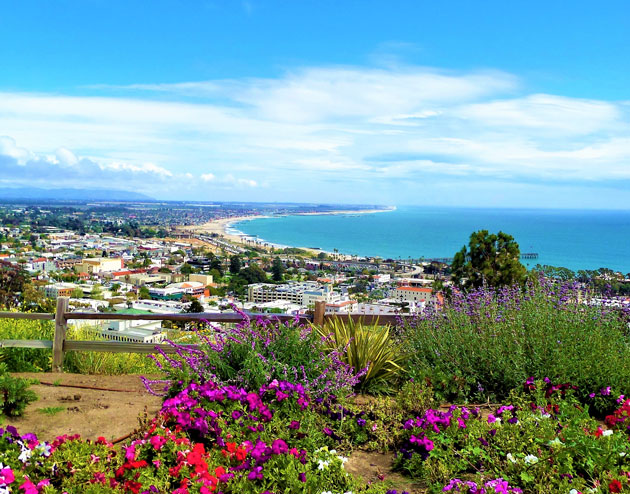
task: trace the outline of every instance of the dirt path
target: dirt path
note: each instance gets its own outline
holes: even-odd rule
[[[414,483],[411,479],[404,477],[400,474],[393,471],[393,467],[394,455],[390,453],[387,454],[375,452],[369,452],[357,450],[352,452],[345,466],[345,470],[352,474],[362,477],[365,481],[377,483],[384,480],[391,482],[394,488],[401,492],[406,491],[412,494],[423,494],[427,492],[421,485]]]
[[[18,418],[6,418],[3,425],[14,425],[22,433],[33,432],[42,440],[53,440],[56,436],[66,434],[80,434],[82,438],[93,439],[102,436],[109,440],[114,440],[128,434],[139,426],[139,417],[146,411],[152,417],[160,410],[161,399],[150,394],[146,391],[138,375],[107,376],[55,373],[16,373],[12,375],[37,380],[41,383],[30,386],[39,399],[28,406],[24,415]],[[86,386],[119,391],[109,391],[86,389],[72,386]]]

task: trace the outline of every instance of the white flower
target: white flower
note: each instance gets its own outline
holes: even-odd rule
[[[8,486],[0,486],[0,494],[11,494],[11,491],[10,491]]]
[[[52,448],[50,444],[44,443],[46,444],[40,444],[33,450],[45,457],[50,457]]]
[[[318,460],[318,470],[322,470],[327,469],[329,465],[329,461]]]
[[[530,454],[525,457],[524,460],[526,464],[533,464],[537,463],[539,459],[535,456]]]
[[[335,449],[333,449],[328,452],[331,454],[335,454],[337,453]]]
[[[514,463],[518,462],[517,461],[511,453],[508,453],[507,455],[507,459],[511,462]]]
[[[613,434],[613,431],[609,429],[608,430],[604,430],[602,433],[603,438],[604,437],[609,436]]]
[[[571,489],[569,492],[569,494],[578,494],[578,491],[575,489]]]
[[[626,453],[624,452],[620,452],[619,455],[621,457],[625,457],[626,455]]]

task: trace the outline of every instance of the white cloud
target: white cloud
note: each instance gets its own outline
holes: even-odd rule
[[[627,104],[546,94],[527,94],[524,83],[513,75],[498,71],[447,72],[429,68],[394,66],[384,69],[353,67],[316,67],[294,70],[276,78],[207,81],[91,88],[109,95],[86,97],[22,93],[0,93],[0,125],[12,138],[0,138],[0,154],[12,158],[12,173],[58,168],[81,177],[91,176],[125,181],[142,187],[155,182],[168,197],[206,197],[207,191],[249,190],[248,197],[276,200],[276,196],[252,196],[268,186],[288,200],[321,200],[317,195],[324,189],[334,198],[364,196],[371,203],[379,187],[405,180],[419,184],[431,178],[436,184],[445,177],[468,177],[472,180],[584,182],[591,183],[630,179],[630,118]],[[159,99],[149,99],[159,92]]]

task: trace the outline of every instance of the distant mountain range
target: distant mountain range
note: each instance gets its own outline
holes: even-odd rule
[[[46,189],[27,187],[21,187],[17,188],[0,188],[0,201],[7,200],[49,200],[72,201],[137,201],[154,200],[154,199],[142,193],[119,190],[103,189]]]

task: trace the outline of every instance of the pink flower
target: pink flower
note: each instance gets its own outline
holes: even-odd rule
[[[160,451],[165,443],[167,442],[167,439],[162,436],[156,435],[158,436],[152,436],[150,439],[150,443],[152,446],[156,451]]]
[[[0,484],[3,485],[7,485],[12,483],[15,479],[14,475],[11,468],[7,467],[0,470]]]
[[[22,485],[18,486],[20,490],[24,490],[24,494],[38,494],[38,491],[36,486],[27,478]]]

